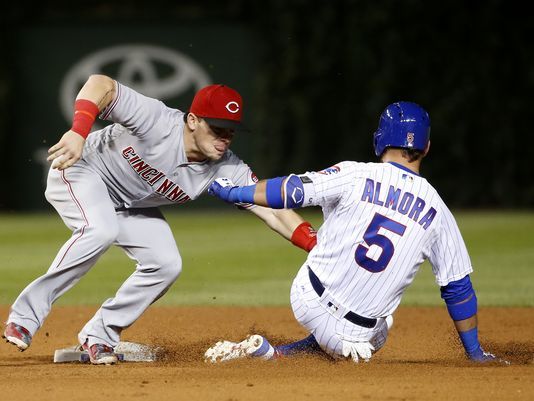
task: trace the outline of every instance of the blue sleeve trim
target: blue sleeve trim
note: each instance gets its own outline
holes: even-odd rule
[[[243,187],[239,187],[236,192],[236,194],[237,202],[242,203],[254,203],[254,195],[256,188],[256,184],[248,186]]]
[[[270,208],[277,209],[284,209],[284,203],[282,195],[282,186],[283,182],[286,177],[283,177],[278,177],[267,180],[266,187],[266,193],[267,203]]]
[[[451,282],[445,286],[440,288],[442,299],[448,304],[455,304],[463,301],[469,297],[473,291],[472,285],[468,274],[466,276],[459,280]]]
[[[466,301],[461,303],[455,304],[447,304],[447,307],[449,314],[454,321],[458,321],[467,319],[473,316],[477,313],[477,299],[475,293],[473,292],[471,297]]]
[[[447,306],[448,311],[451,317],[455,321],[464,320],[474,316],[477,312],[477,298],[468,275],[461,279],[453,282],[452,282],[441,288],[441,296],[444,300]]]

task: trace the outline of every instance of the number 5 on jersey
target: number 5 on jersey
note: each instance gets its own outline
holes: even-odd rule
[[[383,228],[396,234],[402,237],[407,227],[378,213],[376,213],[371,221],[364,234],[363,238],[367,246],[359,244],[355,252],[355,261],[362,267],[372,273],[377,273],[385,270],[394,254],[395,248],[390,239],[384,235],[378,233],[379,229]],[[375,260],[367,256],[369,249],[373,245],[380,247],[381,251],[379,258]]]

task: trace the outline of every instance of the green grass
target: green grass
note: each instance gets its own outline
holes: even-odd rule
[[[294,275],[305,259],[305,253],[293,246],[265,227],[258,219],[246,212],[231,211],[226,213],[211,212],[167,211],[166,215],[171,225],[182,256],[184,269],[181,277],[158,304],[179,305],[288,305],[290,285]],[[488,212],[458,212],[456,216],[468,247],[475,271],[472,277],[480,305],[509,306],[534,306],[534,213]],[[58,217],[52,213],[36,214],[0,214],[0,304],[11,304],[21,290],[31,281],[45,272],[60,247],[70,234]],[[134,264],[120,249],[112,247],[79,283],[59,300],[57,304],[99,304],[113,294],[134,269]],[[403,298],[402,305],[438,305],[442,304],[430,267],[425,264]],[[314,211],[304,214],[316,227],[321,224],[321,215]]]

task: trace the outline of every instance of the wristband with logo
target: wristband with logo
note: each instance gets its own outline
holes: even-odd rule
[[[313,228],[309,222],[303,222],[295,229],[293,233],[291,238],[291,242],[296,246],[308,252],[311,251],[317,242],[317,232]]]

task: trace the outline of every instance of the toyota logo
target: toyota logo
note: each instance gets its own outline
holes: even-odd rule
[[[112,65],[118,65],[118,69],[113,78],[147,96],[162,100],[178,96],[193,87],[197,90],[211,83],[211,79],[202,67],[189,57],[175,50],[151,45],[132,44],[110,47],[90,54],[72,66],[63,79],[60,89],[60,108],[66,120],[70,123],[72,118],[74,100],[81,87],[91,74],[101,73]],[[171,72],[159,77],[157,72],[158,64]],[[233,113],[237,112],[236,107],[230,104],[226,105],[228,110]]]

